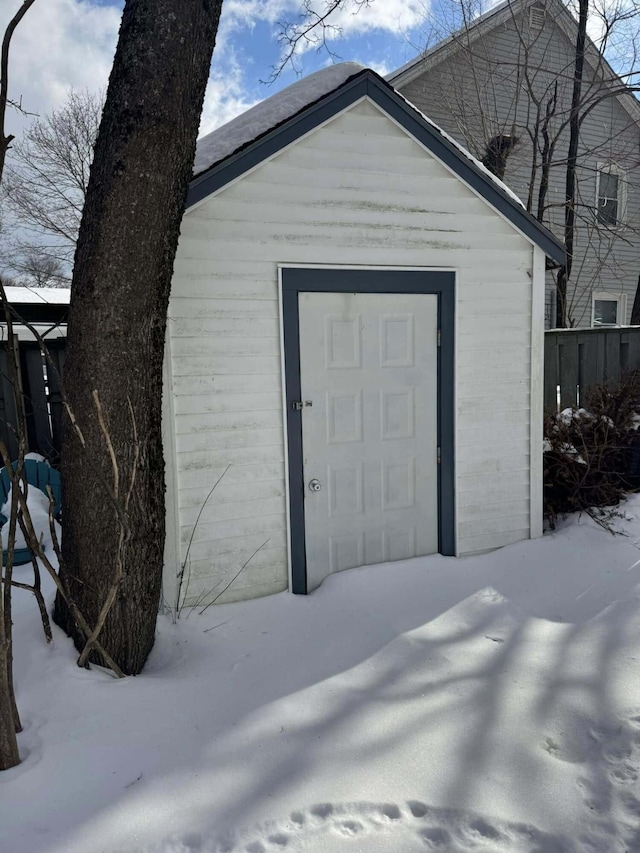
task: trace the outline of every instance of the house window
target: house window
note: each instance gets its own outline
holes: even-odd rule
[[[616,165],[598,165],[597,178],[597,219],[599,223],[609,227],[619,225],[623,215],[623,189],[621,172]]]
[[[592,326],[596,327],[603,326],[615,326],[623,324],[625,319],[626,299],[625,295],[621,295],[602,293],[593,293],[592,312]]]

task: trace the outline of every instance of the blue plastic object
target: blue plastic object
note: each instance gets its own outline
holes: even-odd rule
[[[43,461],[26,459],[23,465],[23,471],[28,485],[38,488],[48,497],[47,485],[51,488],[54,504],[53,514],[56,519],[60,519],[62,504],[62,497],[61,480],[59,472]],[[0,506],[6,503],[11,489],[11,480],[7,470],[4,466],[0,471]],[[15,548],[14,553],[14,565],[21,565],[31,562],[31,550],[27,548]],[[4,526],[8,520],[4,515],[0,514],[0,527]],[[6,563],[7,551],[3,549],[2,557],[3,565]],[[17,469],[17,462],[12,462],[12,468]]]
[[[39,489],[48,497],[47,486],[50,486],[54,500],[54,518],[59,519],[61,513],[62,499],[61,479],[58,471],[43,461],[26,459],[23,465],[23,470],[27,483]],[[1,468],[0,473],[0,506],[6,502],[11,488],[11,481],[7,468]],[[17,462],[12,462],[12,468],[17,469]]]

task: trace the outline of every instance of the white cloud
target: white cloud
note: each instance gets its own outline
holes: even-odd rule
[[[11,43],[9,78],[10,96],[17,101],[21,97],[24,108],[43,115],[62,104],[71,88],[95,91],[106,87],[115,49],[121,14],[120,10],[112,6],[97,6],[83,0],[47,0],[36,4],[28,11],[16,30]],[[4,32],[6,25],[21,4],[21,0],[4,0],[0,5],[0,32]],[[8,111],[7,122],[10,132],[15,133],[24,125],[24,119],[13,111]]]
[[[397,33],[405,32],[418,26],[424,19],[429,4],[424,0],[374,0],[368,5],[356,0],[346,0],[333,12],[326,23],[341,30],[344,37],[360,35],[376,30]],[[232,29],[244,26],[250,26],[258,20],[273,24],[285,21],[295,21],[300,20],[302,0],[225,0],[223,7],[222,24]],[[310,9],[320,16],[327,10],[327,0],[311,0]]]
[[[19,25],[12,42],[10,58],[10,95],[31,112],[45,115],[64,102],[71,88],[95,91],[106,87],[114,53],[121,16],[121,6],[97,4],[96,0],[38,0]],[[303,0],[224,0],[211,75],[207,88],[200,132],[205,133],[231,119],[254,104],[258,79],[270,76],[268,70],[255,68],[251,54],[241,52],[242,35],[249,34],[257,24],[267,25],[276,36],[282,22],[298,20]],[[372,0],[371,6],[359,6],[357,0],[345,0],[343,6],[331,15],[331,23],[341,29],[345,38],[377,31],[397,34],[414,28],[424,17],[427,0]],[[0,33],[21,4],[22,0],[0,0]],[[6,116],[9,132],[19,135],[27,120],[11,110]],[[376,55],[372,64],[382,72],[388,71],[386,57]],[[315,10],[321,13],[325,7],[325,0],[312,0]],[[265,90],[264,97],[273,92]]]
[[[251,31],[259,22],[272,27],[274,40],[284,21],[299,21],[302,7],[302,0],[224,0],[212,71],[207,89],[200,131],[201,136],[230,120],[257,102],[248,96],[247,85],[248,71],[251,67],[251,57],[236,54],[234,46],[237,33]],[[333,29],[327,31],[327,38],[331,40],[362,36],[375,31],[401,35],[413,29],[424,19],[429,0],[373,0],[369,6],[360,4],[355,0],[345,0],[342,6],[332,13],[328,21]],[[384,76],[396,65],[389,63],[384,56],[375,55],[367,59],[353,57]],[[311,8],[320,14],[326,9],[326,0],[312,0]],[[302,54],[314,47],[313,41],[301,40],[297,53]],[[256,83],[258,77],[270,77],[264,68],[252,82]],[[265,90],[264,98],[274,92]],[[360,45],[359,54],[365,46]]]
[[[424,0],[373,0],[369,6],[358,6],[356,0],[347,0],[344,4],[331,15],[330,23],[342,29],[345,36],[367,33],[376,30],[398,33],[405,32],[419,25],[424,20],[426,7]],[[324,5],[323,0],[317,0],[313,4],[314,9],[320,13]]]
[[[352,60],[370,68],[380,75],[381,77],[385,77],[393,71],[397,66],[388,64],[383,58],[378,59],[368,59],[356,57]]]
[[[226,123],[255,104],[257,100],[247,97],[243,76],[243,68],[233,52],[227,48],[221,57],[216,48],[216,53],[210,77],[207,85],[200,126],[199,136],[205,135],[217,127]]]
[[[63,104],[71,88],[95,91],[106,88],[115,50],[122,9],[112,5],[102,6],[88,0],[42,0],[29,10],[16,30],[11,44],[9,81],[11,98],[22,103],[28,112],[44,115]],[[207,88],[201,126],[203,134],[253,105],[254,101],[244,95],[241,69],[228,37],[233,30],[250,26],[261,3],[254,5],[231,0],[223,7],[225,11],[218,36],[212,73]],[[4,32],[6,25],[23,0],[0,0],[0,32]],[[29,119],[10,109],[7,114],[8,131],[18,136]]]

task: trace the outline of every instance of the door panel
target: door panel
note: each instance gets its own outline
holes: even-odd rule
[[[302,399],[313,403],[302,410],[302,429],[307,587],[314,590],[329,573],[368,564],[399,560],[438,551],[437,390],[437,295],[427,294],[331,293],[299,292],[300,375]],[[319,492],[308,489],[312,479],[320,482]]]

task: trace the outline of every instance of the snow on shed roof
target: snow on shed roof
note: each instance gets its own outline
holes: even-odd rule
[[[372,69],[350,62],[330,66],[303,79],[262,102],[200,140],[197,147],[193,177],[185,206],[189,208],[339,112],[364,96],[369,97],[456,174],[510,221],[527,237],[542,248],[548,256],[560,264],[565,263],[565,250],[560,240],[526,211],[520,198],[467,150],[429,119]]]
[[[363,71],[365,67],[355,62],[344,62],[330,66],[301,79],[289,86],[264,100],[224,125],[198,140],[193,173],[196,176],[297,113],[330,92],[336,89],[351,77]]]
[[[355,62],[343,62],[322,69],[298,81],[259,103],[237,117],[198,140],[193,173],[195,177],[274,128],[331,92],[337,89],[349,79],[367,70],[373,71]],[[401,98],[439,133],[514,200],[518,205],[523,206],[520,198],[505,184],[492,173],[465,148],[422,113],[399,93],[395,92]]]
[[[473,163],[475,167],[496,184],[520,206],[524,208],[524,204],[518,195],[506,184],[493,173],[479,160],[464,147],[445,131],[431,120],[427,115],[423,113],[411,102],[407,99],[398,91],[394,90],[399,98],[400,98],[437,132],[462,154]]]

